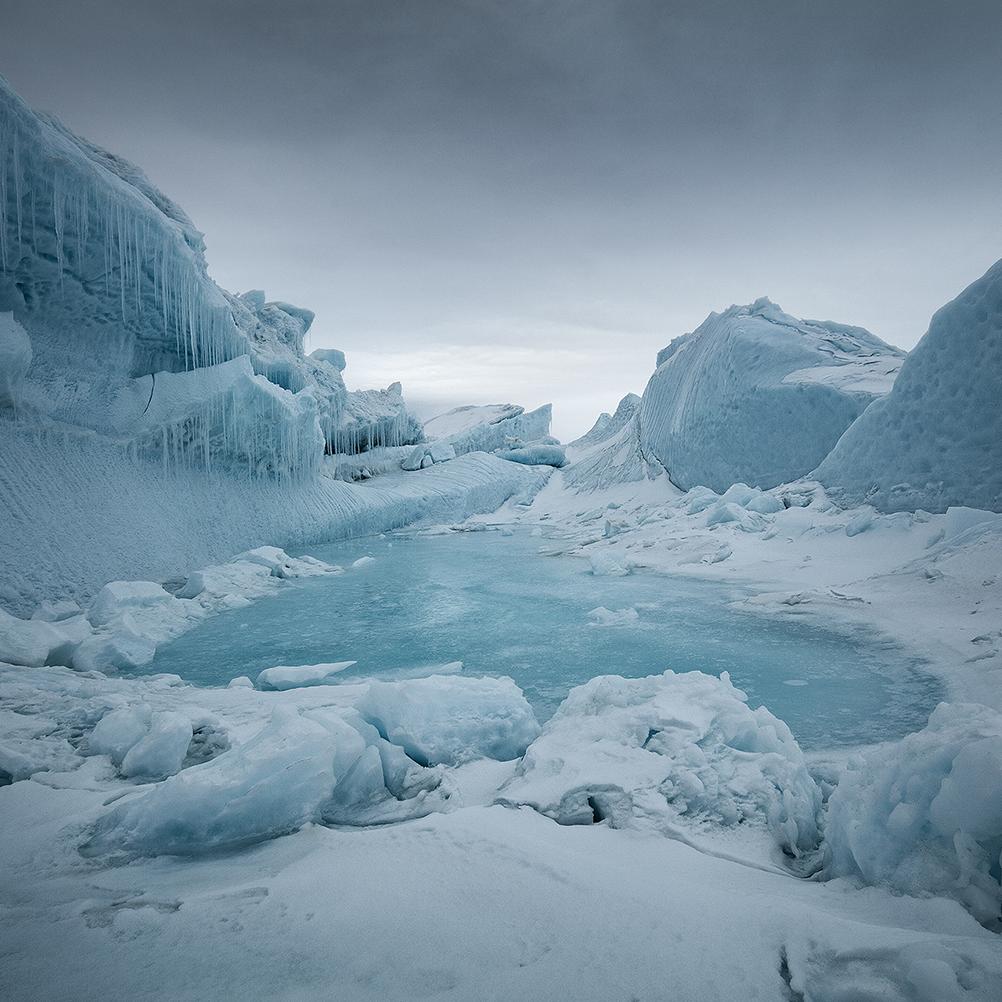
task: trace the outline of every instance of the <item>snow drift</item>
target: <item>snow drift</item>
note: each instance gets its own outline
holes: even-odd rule
[[[711,314],[696,331],[673,340],[658,356],[658,367],[645,390],[639,410],[639,441],[642,454],[663,464],[675,484],[684,490],[701,484],[720,492],[739,480],[758,488],[769,488],[807,474],[824,458],[842,433],[874,399],[889,391],[904,355],[861,328],[819,321],[802,321],[786,314],[765,298],[749,306],[735,306],[720,314]]]
[[[940,513],[955,504],[1002,512],[1002,264],[1002,260],[933,316],[928,331],[906,360],[891,393],[861,416],[845,433],[815,472],[834,498],[842,504],[870,503],[884,512],[921,509]]]

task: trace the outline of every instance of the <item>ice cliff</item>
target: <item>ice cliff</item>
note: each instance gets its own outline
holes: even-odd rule
[[[674,483],[685,490],[701,484],[719,492],[739,481],[764,489],[804,476],[822,460],[841,435],[874,399],[888,392],[905,355],[863,329],[827,322],[797,320],[764,298],[749,306],[735,306],[720,314],[711,314],[696,330],[673,340],[658,356],[658,367],[645,389],[638,414],[640,449],[644,456],[663,465]]]
[[[845,433],[818,468],[817,475],[837,501],[848,504],[867,502],[886,512],[920,508],[939,513],[956,504],[1002,512],[1002,260],[933,316],[928,331],[906,360],[891,393],[868,409]]]
[[[152,185],[138,168],[75,135],[51,117],[32,112],[0,78],[0,316],[0,355],[5,363],[0,406],[37,425],[88,429],[168,466],[233,467],[257,476],[310,477],[319,469],[325,441],[329,452],[358,451],[375,444],[402,444],[418,440],[421,426],[406,411],[398,388],[348,394],[338,368],[325,358],[305,358],[302,341],[314,317],[310,311],[266,299],[261,291],[234,297],[218,287],[207,274],[203,237],[180,208]]]

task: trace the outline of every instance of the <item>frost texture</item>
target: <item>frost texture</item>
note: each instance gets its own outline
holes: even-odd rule
[[[876,397],[890,389],[904,354],[862,329],[825,322],[796,320],[764,298],[749,306],[733,307],[721,314],[711,314],[696,331],[676,339],[658,355],[658,367],[644,392],[639,415],[641,454],[662,464],[675,484],[684,489],[703,484],[720,492],[739,480],[763,489],[804,476],[822,460],[842,433]]]
[[[847,505],[866,502],[885,512],[919,509],[940,513],[953,504],[1002,511],[1002,260],[933,316],[928,331],[906,360],[892,392],[856,420],[815,472],[835,500]]]
[[[826,866],[829,876],[852,875],[914,895],[936,894],[956,898],[984,923],[998,923],[1002,918],[1002,713],[977,704],[939,704],[924,729],[891,746],[884,746],[852,763],[831,798],[826,831]]]
[[[749,824],[767,828],[782,849],[796,855],[816,848],[821,794],[808,771],[802,753],[786,724],[763,708],[749,709],[746,695],[731,684],[725,672],[719,679],[699,672],[667,673],[635,680],[614,676],[598,677],[572,690],[526,753],[515,777],[502,792],[506,801],[530,805],[565,825],[607,820],[615,827],[686,822],[717,826]]]

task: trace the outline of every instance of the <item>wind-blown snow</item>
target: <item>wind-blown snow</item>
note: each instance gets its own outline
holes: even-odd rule
[[[844,504],[870,503],[882,511],[916,510],[943,511],[952,504],[1002,511],[1002,266],[1002,260],[933,316],[928,331],[906,360],[892,392],[860,417],[845,433],[817,469],[816,476],[827,486],[834,498]]]
[[[721,492],[738,480],[765,489],[807,474],[822,460],[841,435],[877,395],[889,391],[904,354],[862,329],[825,322],[796,320],[764,298],[747,307],[732,307],[721,314],[711,314],[697,330],[676,339],[658,355],[658,368],[645,389],[639,412],[640,446],[643,455],[661,462],[674,483],[684,489],[703,484]]]

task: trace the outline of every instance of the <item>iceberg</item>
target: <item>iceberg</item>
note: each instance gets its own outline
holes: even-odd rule
[[[747,306],[735,306],[720,314],[712,313],[697,330],[673,340],[658,356],[658,367],[645,389],[638,414],[640,452],[660,463],[683,491],[700,484],[721,492],[738,480],[763,490],[797,479],[814,469],[853,421],[878,397],[890,391],[905,355],[863,329],[823,321],[802,321],[786,314],[766,298]]]
[[[1002,317],[1002,265],[1002,260],[933,316],[928,331],[906,359],[894,388],[848,428],[814,473],[837,502],[846,506],[867,503],[884,512],[923,510],[941,513],[951,506],[966,506],[1002,512]]]

